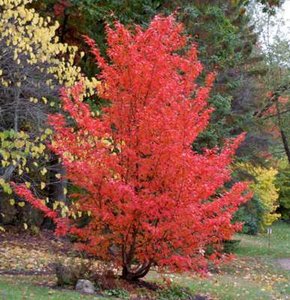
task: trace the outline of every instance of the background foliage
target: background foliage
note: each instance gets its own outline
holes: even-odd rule
[[[277,168],[278,161],[286,157],[288,161],[279,170],[276,181],[279,188],[279,211],[285,220],[289,218],[288,202],[289,162],[289,80],[289,42],[281,36],[275,36],[272,44],[262,41],[268,51],[261,49],[258,33],[265,27],[283,1],[262,0],[252,1],[224,1],[152,0],[140,1],[88,0],[84,1],[68,0],[48,0],[40,1],[18,0],[3,0],[0,4],[0,46],[0,97],[1,155],[2,165],[0,170],[3,199],[0,204],[2,223],[9,224],[23,219],[20,223],[29,223],[31,208],[27,208],[27,215],[22,217],[23,201],[14,197],[8,182],[12,180],[29,184],[37,194],[52,201],[68,201],[64,192],[67,188],[74,189],[63,177],[64,171],[58,159],[46,148],[46,144],[51,138],[44,124],[48,113],[58,111],[60,107],[58,96],[59,87],[63,85],[69,86],[77,79],[84,78],[88,87],[86,99],[96,114],[100,113],[105,102],[96,95],[92,96],[92,87],[96,85],[94,74],[99,71],[82,36],[87,35],[96,40],[102,54],[106,53],[105,23],[111,24],[118,19],[131,29],[134,23],[146,27],[153,16],[159,13],[167,15],[173,13],[184,23],[186,32],[190,35],[190,40],[198,44],[199,56],[204,66],[204,72],[200,79],[201,83],[206,73],[213,70],[217,71],[217,78],[209,102],[215,109],[212,115],[210,124],[205,132],[201,133],[193,145],[193,149],[201,153],[204,147],[212,148],[223,145],[225,137],[233,137],[244,131],[249,134],[238,151],[238,161],[268,169],[272,167]],[[257,195],[240,213],[245,214],[245,218],[257,226],[265,208]],[[262,8],[257,21],[252,13],[254,7]]]

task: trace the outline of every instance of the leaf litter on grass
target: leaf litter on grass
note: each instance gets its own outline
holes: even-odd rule
[[[26,273],[28,274],[47,273],[51,272],[51,265],[55,262],[57,258],[65,260],[67,243],[63,240],[58,240],[52,236],[51,232],[45,232],[37,236],[31,236],[28,234],[16,233],[12,234],[4,233],[0,235],[0,259],[1,263],[0,268],[0,274],[6,273],[17,274]]]
[[[196,293],[205,295],[209,295],[214,299],[220,299],[224,300],[239,299],[246,300],[251,299],[279,299],[283,300],[290,299],[290,271],[283,270],[278,264],[276,256],[260,255],[256,255],[251,257],[244,254],[238,256],[235,260],[212,271],[207,278],[202,278],[194,274],[183,276],[175,274],[169,274],[168,277],[174,284],[189,286]],[[57,239],[49,233],[44,233],[39,236],[20,235],[2,235],[0,238],[0,256],[2,277],[6,281],[12,283],[16,281],[23,285],[32,284],[43,286],[55,286],[56,280],[52,270],[51,265],[58,259],[63,261],[67,261],[70,255],[73,255],[72,246],[68,241]],[[156,281],[160,280],[160,276],[153,271],[145,280]]]

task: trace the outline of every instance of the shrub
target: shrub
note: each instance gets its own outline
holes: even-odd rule
[[[234,217],[235,222],[236,221],[243,222],[243,227],[242,232],[246,234],[255,235],[259,232],[261,228],[262,220],[263,216],[266,212],[267,211],[265,207],[258,196],[254,194],[252,199],[246,203],[242,205],[236,213]]]

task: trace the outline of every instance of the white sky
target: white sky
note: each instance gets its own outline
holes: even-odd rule
[[[282,7],[283,13],[283,18],[290,20],[290,0],[286,0]]]
[[[272,18],[276,21],[281,21],[279,28],[273,28],[273,32],[279,33],[283,34],[283,38],[286,38],[286,36],[289,41],[290,39],[290,0],[285,0],[285,1],[282,6],[281,9],[279,9],[275,17]]]
[[[275,15],[270,17],[269,19],[268,15],[262,12],[263,6],[261,5],[254,5],[252,13],[253,21],[256,27],[257,32],[259,33],[261,46],[265,49],[269,47],[274,41],[274,37],[278,36],[280,40],[286,40],[290,43],[290,0],[285,0],[281,8],[278,9]]]

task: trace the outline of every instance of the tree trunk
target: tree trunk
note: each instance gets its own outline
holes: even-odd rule
[[[277,115],[278,119],[278,123],[280,131],[282,141],[285,152],[289,163],[290,163],[290,150],[288,142],[287,137],[283,129],[282,121],[281,116],[281,114],[279,106],[278,101],[276,103]]]
[[[58,161],[58,157],[56,155],[52,154],[53,155],[53,159],[50,163],[50,170],[49,177],[50,187],[48,193],[49,191],[49,198],[53,201],[58,200],[56,201],[61,201],[67,204],[67,198],[65,192],[64,194],[64,189],[67,188],[67,180],[65,177],[65,170],[62,164]],[[56,178],[56,174],[60,174],[61,178]]]
[[[52,208],[54,202],[56,201],[60,201],[67,205],[68,203],[66,195],[63,190],[67,187],[67,179],[63,177],[65,177],[65,170],[61,163],[58,161],[58,157],[54,154],[52,152],[52,158],[49,162],[48,168],[49,170],[48,180],[49,182],[47,190],[49,201],[49,202],[48,206]],[[45,218],[45,220],[43,224],[42,225],[43,228],[49,229],[53,229],[55,225],[54,225],[53,221],[49,218]],[[56,178],[56,174],[60,174],[61,176],[60,178]]]
[[[124,265],[122,270],[122,274],[121,278],[122,278],[128,281],[136,281],[145,276],[149,271],[152,264],[150,263],[152,262],[148,262],[138,266],[137,268],[133,269],[132,269],[126,265]]]
[[[60,38],[60,42],[63,43],[65,43],[65,36],[67,28],[68,21],[69,17],[69,12],[68,14],[67,8],[65,8],[64,13],[64,17],[62,27]]]
[[[18,133],[19,127],[19,110],[20,100],[19,96],[20,98],[20,93],[18,87],[15,92],[14,98],[16,105],[15,103],[14,114],[14,130],[17,134]]]

